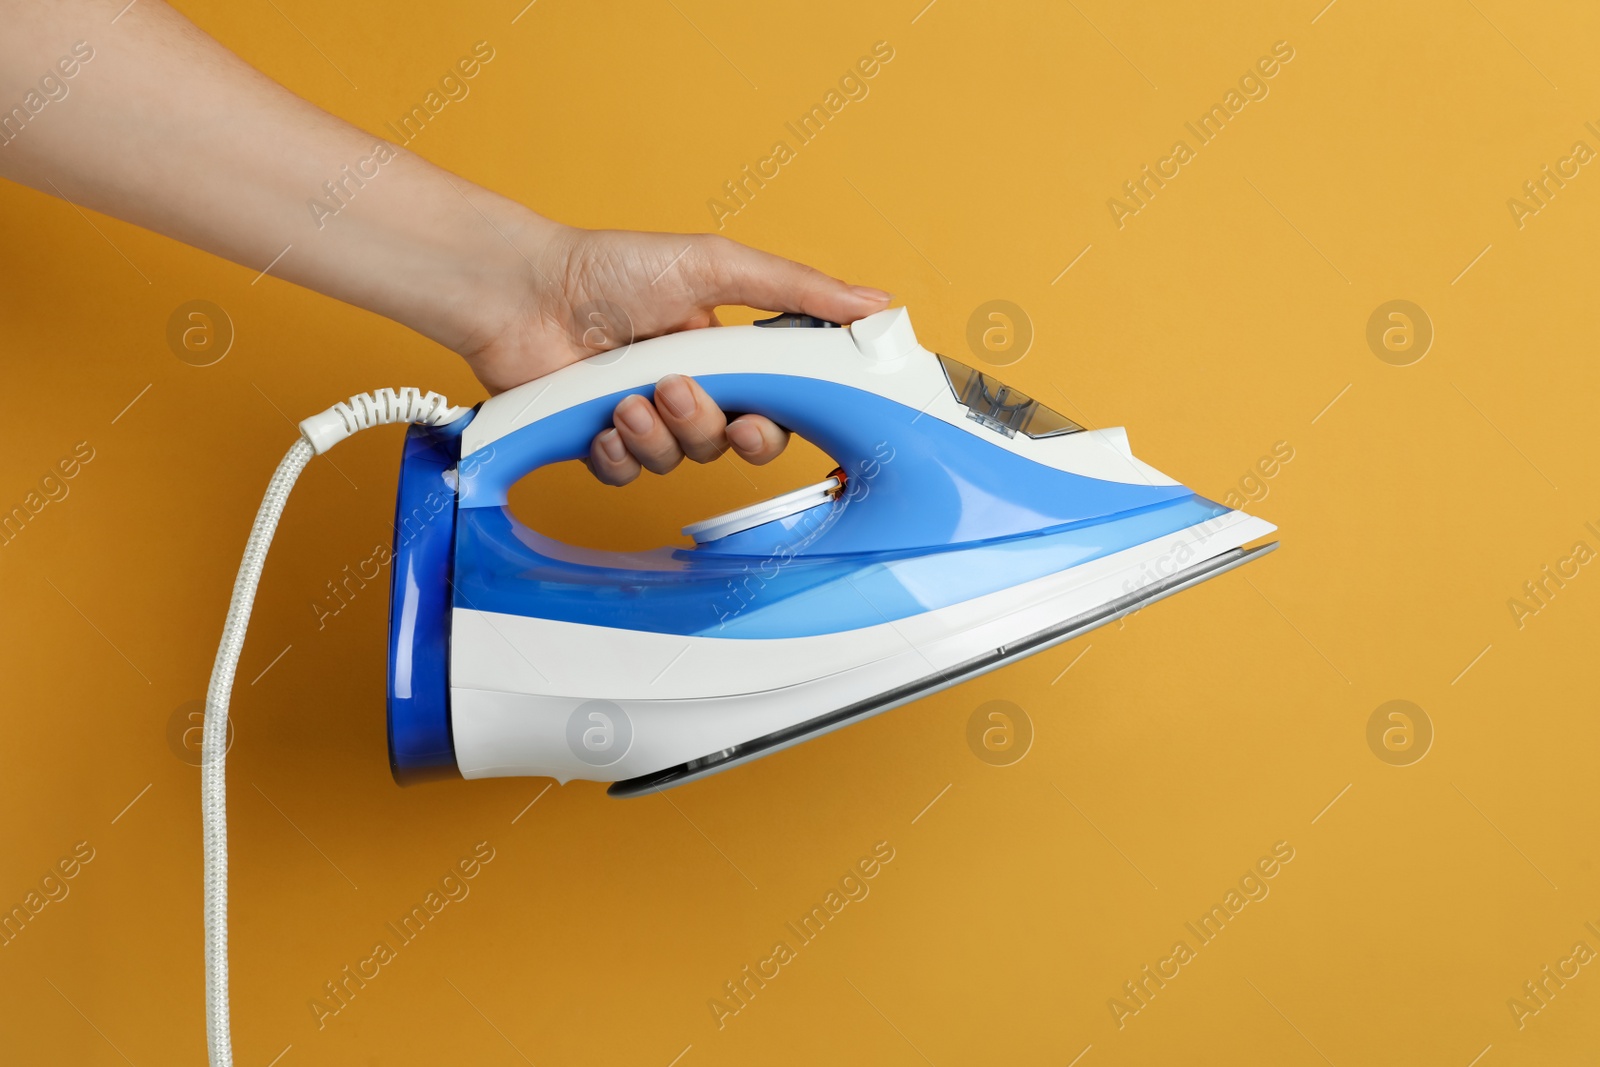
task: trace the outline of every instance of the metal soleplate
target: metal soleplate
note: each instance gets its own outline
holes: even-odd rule
[[[761,737],[661,771],[612,783],[607,794],[616,797],[635,797],[691,782],[780,750],[939,691],[1113,622],[1143,607],[1236,568],[1279,547],[1276,541],[1255,547],[1232,549],[1126,596],[940,672]]]

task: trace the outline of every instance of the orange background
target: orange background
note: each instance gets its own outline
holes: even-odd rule
[[[1506,204],[1600,120],[1599,14],[1585,5],[1235,3],[1130,13],[1113,4],[813,3],[788,8],[691,0],[656,5],[462,4],[320,5],[180,3],[201,26],[294,90],[373,132],[408,109],[479,39],[497,56],[411,147],[439,164],[573,224],[679,230],[707,228],[706,202],[882,39],[896,56],[723,232],[898,294],[927,345],[965,359],[968,316],[992,298],[1022,306],[1036,339],[1004,378],[1096,426],[1126,425],[1142,459],[1217,498],[1283,441],[1294,449],[1250,510],[1282,526],[1280,552],[1115,626],[877,719],[661,797],[614,802],[596,784],[506,780],[396,788],[386,769],[383,716],[386,592],[374,585],[319,631],[310,602],[389,534],[400,432],[364,434],[310,467],[278,536],[239,673],[230,772],[235,1040],[240,1064],[604,1063],[1030,1063],[1571,1064],[1600,1043],[1600,973],[1587,966],[1519,1030],[1506,1002],[1600,926],[1595,718],[1600,581],[1591,562],[1519,629],[1506,603],[1597,526],[1593,253],[1600,185],[1588,166],[1519,230]],[[0,955],[6,1062],[203,1063],[199,775],[167,743],[173,713],[202,695],[249,518],[297,420],[356,390],[415,383],[471,402],[482,393],[455,357],[381,319],[19,187],[1,186],[0,335],[12,398],[0,504],[18,504],[78,441],[95,456],[0,555],[5,690],[3,906],[19,903],[80,840],[95,856]],[[729,461],[609,492],[569,470],[544,474],[516,505],[536,526],[597,545],[662,543],[684,522],[813,481],[828,461],[800,446],[777,465],[740,471]],[[870,889],[720,1030],[707,1005],[880,840],[895,850]],[[1120,230],[1106,204],[1281,39],[1296,53],[1255,101]],[[495,850],[470,889],[321,1029],[308,1005],[481,840]],[[1120,1029],[1107,1005],[1280,840],[1295,854],[1220,936]],[[167,348],[167,316],[192,298],[223,306],[238,335],[224,360],[195,368]],[[1368,349],[1367,318],[1393,298],[1420,304],[1436,333],[1425,359],[1394,367]],[[1418,704],[1436,732],[1425,759],[1395,767],[1368,748],[1367,720],[1392,698]],[[968,720],[992,699],[1020,706],[1035,736],[1021,761],[994,767],[967,746]]]

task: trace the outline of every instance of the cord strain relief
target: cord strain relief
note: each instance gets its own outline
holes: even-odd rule
[[[385,388],[366,393],[359,393],[298,424],[302,435],[319,455],[358,431],[376,426],[398,423],[436,425],[445,425],[466,414],[467,409],[451,405],[442,394],[413,387]]]

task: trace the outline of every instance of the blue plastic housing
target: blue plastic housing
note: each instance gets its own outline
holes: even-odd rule
[[[510,485],[540,466],[581,457],[627,393],[652,394],[648,385],[595,398],[525,425],[463,459],[452,587],[457,607],[620,629],[756,640],[804,637],[879,625],[1005,589],[1207,521],[1228,511],[1180,485],[1129,484],[1069,473],[1018,455],[1000,444],[870,391],[801,376],[727,372],[696,378],[724,411],[758,411],[814,442],[848,473],[845,494],[799,514],[690,548],[616,554],[564,545],[526,528],[504,507]]]
[[[504,508],[463,509],[460,513],[454,589],[457,605],[477,610],[619,629],[689,636],[760,640],[795,638],[846,631],[892,622],[1028,582],[1226,515],[1228,509],[1187,491],[1181,498],[1029,534],[923,551],[903,550],[820,557],[803,552],[811,528],[824,529],[852,503],[836,500],[800,515],[822,514],[814,524],[771,523],[750,532],[769,532],[768,549],[761,554],[722,554],[707,546],[618,554],[569,546],[529,530]],[[1165,576],[1185,561],[1180,551],[1131,581],[1138,586]]]
[[[446,427],[410,426],[405,439],[398,490],[392,557],[388,678],[387,727],[391,772],[401,785],[442,777],[460,777],[451,732],[449,690],[451,586],[457,511],[456,471],[462,432],[473,416],[469,415]]]

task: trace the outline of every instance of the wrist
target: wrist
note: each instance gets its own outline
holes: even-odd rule
[[[556,275],[562,247],[573,228],[546,218],[520,204],[450,176],[444,176],[456,190],[443,194],[453,200],[441,221],[441,229],[425,265],[408,275],[395,311],[386,313],[472,362],[476,354],[512,333],[531,315],[536,315],[540,297]]]

